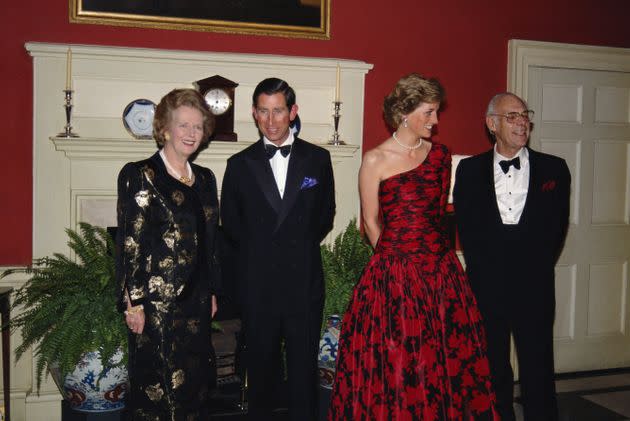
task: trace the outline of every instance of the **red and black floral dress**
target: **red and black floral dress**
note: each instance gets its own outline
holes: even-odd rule
[[[434,143],[425,161],[416,168],[393,176],[380,183],[379,198],[383,219],[383,230],[374,254],[356,287],[342,323],[336,375],[328,420],[353,420],[498,420],[494,407],[495,401],[485,349],[485,338],[479,310],[459,260],[449,244],[444,217],[450,181],[451,156],[446,146]]]

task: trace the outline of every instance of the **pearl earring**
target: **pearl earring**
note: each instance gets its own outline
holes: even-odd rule
[[[403,123],[403,127],[407,128],[408,127],[408,123],[407,118],[404,118]]]
[[[171,140],[170,139],[170,135],[169,133],[165,133],[164,135],[164,139],[167,141]]]

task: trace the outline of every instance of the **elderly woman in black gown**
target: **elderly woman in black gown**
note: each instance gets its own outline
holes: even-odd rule
[[[117,275],[120,283],[120,296],[126,322],[130,330],[129,351],[130,390],[127,401],[131,420],[203,420],[208,418],[207,409],[209,389],[214,382],[210,336],[210,322],[217,309],[215,293],[218,287],[218,266],[214,257],[214,246],[218,215],[216,179],[209,169],[190,163],[191,158],[207,143],[214,121],[202,96],[192,89],[176,89],[167,94],[157,107],[152,131],[160,150],[148,159],[126,164],[119,174],[118,187]]]

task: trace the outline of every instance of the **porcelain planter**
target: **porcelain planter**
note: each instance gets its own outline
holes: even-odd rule
[[[341,324],[341,316],[337,315],[330,315],[327,321],[327,324],[319,344],[318,369],[320,384],[323,388],[331,389],[333,385],[336,363],[338,347],[338,343]]]
[[[50,370],[53,377],[64,398],[68,401],[72,409],[83,412],[102,412],[117,411],[124,408],[124,399],[128,386],[128,375],[126,367],[111,367],[122,360],[123,354],[120,350],[112,359],[113,364],[104,368],[98,352],[89,352],[84,355],[73,372],[69,374],[61,381],[59,371],[55,368]],[[99,379],[103,372],[103,376]]]

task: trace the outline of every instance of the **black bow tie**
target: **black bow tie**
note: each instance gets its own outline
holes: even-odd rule
[[[265,144],[265,150],[267,158],[270,159],[274,156],[277,151],[279,150],[283,157],[287,157],[290,153],[291,152],[292,144],[279,147],[269,144]]]
[[[506,173],[508,172],[510,166],[512,165],[516,168],[514,169],[520,170],[520,161],[519,157],[517,157],[510,160],[503,160],[499,162],[499,164],[503,172]]]

